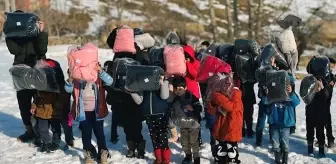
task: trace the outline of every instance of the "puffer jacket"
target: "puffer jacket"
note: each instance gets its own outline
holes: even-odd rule
[[[237,142],[242,140],[242,135],[243,115],[242,93],[239,89],[235,87],[232,94],[231,100],[223,94],[219,92],[214,93],[211,100],[211,105],[208,105],[208,112],[212,115],[217,115],[216,121],[212,129],[212,133],[216,140],[223,141],[233,142]]]
[[[21,64],[25,64],[32,67],[36,64],[36,61],[42,59],[46,59],[47,48],[48,44],[48,33],[46,32],[41,32],[39,35],[33,38],[6,38],[6,44],[9,51],[9,52],[15,56],[13,65]]]
[[[193,95],[199,99],[201,96],[199,85],[197,81],[196,80],[197,73],[200,66],[200,62],[195,58],[195,52],[194,50],[191,46],[187,45],[183,46],[183,47],[185,55],[189,56],[192,59],[188,62],[186,62],[187,72],[186,76],[184,77],[186,81],[187,86],[187,90],[193,94]]]
[[[38,91],[33,97],[33,102],[31,105],[31,109],[35,109],[35,115],[37,118],[46,119],[60,119],[62,114],[63,107],[63,103],[67,102],[66,101],[65,98],[66,98],[63,94],[51,92]]]

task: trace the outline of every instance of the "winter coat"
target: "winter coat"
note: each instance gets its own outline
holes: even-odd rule
[[[103,86],[103,82],[108,86],[112,85],[113,81],[112,77],[102,70],[99,74],[99,79],[94,83],[95,101],[95,107],[96,107],[95,111],[97,114],[97,119],[101,119],[105,118],[108,114],[108,111],[106,103],[105,94],[105,90]],[[65,85],[65,89],[68,93],[72,93],[74,101],[72,107],[72,115],[74,118],[74,120],[80,121],[84,121],[85,119],[84,106],[84,101],[82,96],[83,94],[83,89],[85,85],[85,81],[74,81],[74,83],[72,84],[67,82]]]
[[[33,97],[33,102],[31,105],[31,109],[35,109],[35,115],[37,118],[46,119],[60,119],[62,114],[63,106],[63,104],[65,101],[61,94],[52,92],[37,91],[37,92]]]
[[[168,108],[168,104],[167,100],[169,96],[169,90],[168,86],[169,82],[168,81],[164,81],[162,86],[161,86],[159,91],[146,91],[138,93],[132,93],[131,95],[135,103],[139,104],[142,112],[144,116],[148,116],[162,114],[166,114]]]
[[[241,97],[242,95],[241,91],[236,87],[235,87],[232,92],[231,100],[220,92],[217,92],[213,94],[210,105],[208,105],[208,110],[209,114],[214,115],[216,114],[217,118],[212,130],[212,133],[216,140],[223,141],[233,142],[237,142],[242,140],[243,111],[243,106]]]
[[[199,99],[201,96],[199,85],[197,81],[196,80],[197,73],[200,66],[200,62],[195,58],[195,54],[194,50],[191,46],[187,45],[185,46],[183,46],[184,51],[186,55],[187,55],[192,59],[188,62],[186,62],[187,72],[186,76],[184,77],[186,81],[187,86],[187,90],[192,93],[195,97]]]
[[[173,101],[172,104],[173,107],[175,103],[178,102],[181,104],[188,105],[188,104],[192,106],[194,110],[190,113],[192,114],[191,117],[192,117],[199,122],[201,121],[201,117],[200,113],[202,112],[202,105],[200,103],[199,99],[191,93],[187,91],[186,92],[183,96],[176,96]]]
[[[9,51],[9,52],[15,56],[13,65],[21,64],[25,64],[32,67],[36,64],[36,61],[42,59],[46,59],[47,48],[48,42],[48,33],[46,32],[41,32],[39,35],[33,38],[6,38],[6,44]]]
[[[272,127],[279,128],[290,127],[295,126],[295,119],[296,121],[295,114],[295,107],[300,104],[300,100],[296,93],[293,92],[291,95],[291,100],[290,102],[276,103],[271,104],[268,109],[268,125],[269,123]]]
[[[242,96],[243,103],[246,104],[243,106],[254,106],[252,105],[256,104],[256,98],[254,90],[254,84],[256,83],[252,82],[254,83],[248,82],[246,82],[241,84]]]

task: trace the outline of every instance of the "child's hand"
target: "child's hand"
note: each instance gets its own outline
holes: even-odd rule
[[[268,88],[265,88],[265,92],[267,96],[269,92]]]
[[[290,93],[292,93],[292,89],[291,85],[288,85],[287,87],[287,91]]]
[[[192,106],[191,105],[187,105],[186,104],[185,109],[189,111],[193,111],[194,110]]]
[[[328,84],[332,87],[334,87],[335,84],[334,81],[332,81]]]
[[[36,109],[32,109],[34,108],[30,109],[31,114],[33,114],[34,116]]]
[[[102,69],[100,65],[99,64],[98,62],[95,68],[97,72],[100,72]]]
[[[159,78],[160,82],[161,87],[163,85],[164,77],[165,76],[160,76],[160,80]]]

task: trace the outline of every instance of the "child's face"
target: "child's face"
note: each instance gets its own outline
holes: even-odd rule
[[[330,69],[332,72],[335,68],[335,64],[334,63],[330,63]]]
[[[275,57],[271,57],[271,64],[274,68],[275,66],[276,68]]]
[[[186,88],[182,87],[174,87],[174,94],[178,96],[181,96],[185,94],[186,90]]]

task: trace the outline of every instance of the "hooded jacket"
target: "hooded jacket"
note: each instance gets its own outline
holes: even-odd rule
[[[185,45],[187,46],[183,46],[184,52],[189,58],[190,56],[190,61],[188,61],[186,62],[187,72],[186,76],[184,77],[186,81],[187,89],[190,92],[197,98],[199,99],[201,96],[199,85],[196,79],[199,67],[200,67],[200,63],[195,57],[195,52],[193,48],[189,45]]]

